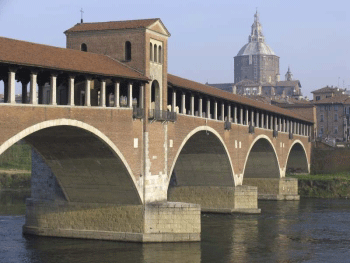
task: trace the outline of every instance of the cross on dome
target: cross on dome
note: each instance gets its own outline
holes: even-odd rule
[[[251,28],[251,34],[249,37],[249,42],[264,42],[264,37],[262,31],[262,27],[259,21],[259,14],[257,10],[256,13],[254,15],[254,22]]]

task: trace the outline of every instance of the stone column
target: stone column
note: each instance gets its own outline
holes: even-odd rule
[[[105,80],[101,80],[100,91],[100,106],[102,107],[106,107],[106,82]]]
[[[57,105],[56,96],[56,84],[57,76],[58,75],[52,74],[50,78],[50,90],[51,88],[50,97],[50,105]]]
[[[265,117],[264,113],[261,113],[261,127],[264,128],[265,128]]]
[[[271,114],[270,121],[270,129],[273,130],[275,129],[274,122],[274,118]]]
[[[243,124],[243,111],[244,113],[243,107],[240,107],[240,124]]]
[[[259,119],[260,115],[259,117],[259,113],[257,110],[256,117],[256,127],[260,127],[259,124],[260,126],[260,121],[259,123],[260,120]]]
[[[269,116],[266,112],[266,129],[269,129],[270,128],[269,123]]]
[[[116,107],[120,107],[120,83],[121,82],[117,81],[115,82],[114,83],[114,106]]]
[[[177,91],[173,90],[172,95],[172,112],[175,112],[176,110],[176,92]]]
[[[279,118],[275,117],[275,130],[278,131],[278,119]]]
[[[194,116],[194,96],[195,95],[191,94],[190,109],[190,115]]]
[[[280,117],[278,117],[278,131],[282,132],[283,131],[282,128],[282,118]]]
[[[294,123],[294,134],[297,134],[297,124],[295,120]]]
[[[130,82],[128,85],[128,107],[131,108],[132,108],[133,96],[132,92],[133,86],[134,85]]]
[[[238,111],[236,104],[234,107],[234,111],[233,122],[236,123],[237,123],[237,109]]]
[[[217,101],[215,101],[214,104],[214,120],[215,120],[219,119],[217,117]]]
[[[199,101],[199,117],[202,117],[204,115],[202,114],[203,110],[202,99],[200,96]]]
[[[300,132],[300,126],[299,122],[295,123],[297,124],[296,132],[299,136]]]
[[[206,116],[209,120],[210,118],[210,99],[208,99],[207,102]]]
[[[37,104],[37,73],[33,73],[33,71],[30,76],[30,104],[35,105]]]
[[[139,96],[139,106],[142,110],[144,107],[144,94],[145,84],[141,83],[140,85]],[[175,104],[176,106],[176,101],[177,100],[175,100]],[[176,99],[176,96],[175,97],[175,98]],[[175,94],[176,95],[176,92]]]
[[[14,69],[10,69],[10,71],[8,73],[8,97],[7,102],[12,104],[16,103],[15,98],[15,77],[16,71]]]
[[[252,108],[251,113],[251,125],[254,126],[255,126],[255,122],[254,118],[255,116],[254,115],[254,111]]]
[[[231,122],[231,105],[228,105],[227,110],[228,111],[227,116],[229,122]]]
[[[249,125],[249,111],[250,110],[246,109],[245,122],[247,123],[244,125]]]
[[[75,105],[74,100],[75,95],[74,92],[74,88],[75,76],[71,75],[70,75],[68,79],[68,104],[69,106],[73,106]]]
[[[86,78],[85,85],[85,100],[84,105],[87,106],[91,106],[91,100],[90,95],[91,89],[90,91],[91,80],[90,78]]]
[[[182,102],[181,100],[182,107],[181,108],[182,114],[186,114],[185,103],[186,96],[185,93],[182,93]]]
[[[225,107],[224,103],[221,103],[221,120],[224,121],[225,119]]]
[[[290,131],[290,127],[289,129],[290,125],[290,121],[288,119],[286,122],[286,132],[289,133]]]

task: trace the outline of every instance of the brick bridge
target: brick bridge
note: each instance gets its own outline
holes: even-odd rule
[[[66,31],[68,50],[4,38],[0,38],[0,77],[4,84],[4,103],[0,103],[0,154],[17,142],[24,140],[32,146],[32,196],[27,201],[26,223],[23,229],[24,233],[40,235],[147,242],[200,241],[200,211],[224,213],[259,213],[256,199],[289,200],[298,200],[297,181],[285,178],[286,172],[309,173],[311,122],[290,111],[254,101],[167,73],[167,40],[169,33],[159,19],[129,21],[129,28],[119,22],[79,24]],[[99,54],[102,43],[94,43],[101,32],[123,46],[122,52],[117,50],[109,56]],[[22,84],[22,96],[15,96],[15,81]],[[98,30],[93,27],[99,24]]]

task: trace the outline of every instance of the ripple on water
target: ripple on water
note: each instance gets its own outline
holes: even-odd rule
[[[53,262],[143,262],[225,262],[348,262],[350,257],[350,200],[334,200],[306,199],[299,202],[259,202],[259,206],[262,210],[261,215],[242,215],[202,214],[202,242],[190,243],[148,244],[141,244],[88,240],[23,236],[21,231],[25,220],[24,215],[16,215],[24,206],[23,201],[18,201],[4,203],[0,201],[0,262],[26,262],[30,263]],[[14,198],[7,197],[7,200],[22,200]]]

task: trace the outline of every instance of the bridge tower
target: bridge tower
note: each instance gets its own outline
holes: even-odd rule
[[[160,19],[156,18],[154,19],[110,22],[94,23],[79,23],[65,32],[67,40],[66,44],[67,48],[107,55],[117,60],[147,76],[150,80],[145,86],[144,93],[144,100],[141,104],[144,111],[146,121],[156,115],[160,115],[167,110],[167,65],[168,57],[167,52],[168,40],[170,34]],[[143,121],[143,131],[144,137],[143,144],[144,152],[142,176],[146,175],[144,197],[146,202],[160,201],[164,201],[168,198],[166,194],[167,186],[158,186],[161,180],[162,185],[166,185],[167,181],[166,148],[166,126],[159,122],[153,122]],[[152,186],[150,183],[155,181],[159,182]]]

